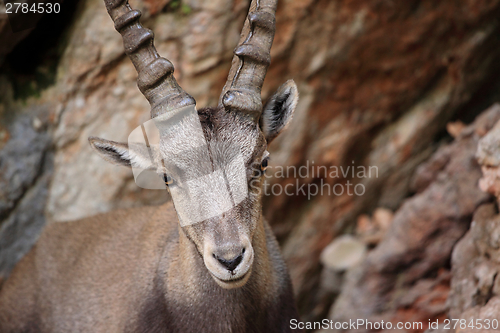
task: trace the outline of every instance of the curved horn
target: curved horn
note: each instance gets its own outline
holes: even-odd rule
[[[154,36],[152,31],[143,27],[139,22],[141,12],[137,10],[133,10],[128,3],[128,0],[104,0],[107,10],[115,25],[115,29],[122,35],[126,54],[128,55],[135,67],[138,73],[137,83],[140,90],[147,99],[152,107],[151,112],[152,118],[178,108],[196,104],[195,100],[180,87],[173,76],[174,68],[171,62],[164,58],[160,57],[154,46],[153,41]]]
[[[227,80],[220,97],[219,102],[219,106],[224,106],[226,110],[231,111],[243,112],[248,114],[252,117],[254,121],[258,121],[262,110],[261,90],[266,73],[270,63],[270,52],[275,32],[275,16],[277,4],[277,0],[253,0],[250,6],[248,17],[243,27],[239,43],[235,50],[231,68]]]

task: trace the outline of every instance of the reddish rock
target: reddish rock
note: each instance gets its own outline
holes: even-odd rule
[[[366,318],[374,321],[383,319],[395,322],[422,321],[427,324],[429,319],[445,318],[450,275],[447,268],[453,247],[468,229],[471,216],[477,207],[488,199],[488,195],[477,189],[477,183],[481,175],[479,166],[475,161],[476,148],[480,137],[476,131],[487,124],[491,127],[500,117],[500,108],[493,107],[480,116],[474,123],[463,130],[461,135],[450,145],[440,148],[429,161],[420,167],[419,173],[431,180],[421,192],[405,201],[401,208],[396,211],[391,227],[378,246],[369,253],[365,262],[347,273],[343,289],[330,312],[330,319],[341,321],[359,318]],[[436,161],[447,161],[437,168]],[[472,274],[472,270],[467,269],[468,274]]]
[[[470,229],[467,233],[454,248],[452,259],[452,276],[450,296],[448,300],[449,313],[450,319],[459,319],[467,324],[458,326],[456,332],[500,332],[500,325],[498,315],[500,311],[500,218],[497,205],[493,204],[486,204],[476,210]],[[500,127],[500,121],[479,141],[476,156],[482,168],[483,176],[479,184],[482,190],[496,196],[498,202],[500,196],[499,187],[498,169],[500,165],[499,159]]]

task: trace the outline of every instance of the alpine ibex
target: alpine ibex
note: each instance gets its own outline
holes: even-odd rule
[[[44,230],[37,243],[16,267],[0,292],[0,332],[183,332],[290,332],[290,319],[298,319],[290,280],[277,243],[262,214],[260,185],[268,160],[267,146],[289,122],[299,99],[295,82],[289,80],[262,106],[261,89],[270,60],[270,50],[274,36],[277,0],[253,0],[236,49],[231,68],[217,107],[201,109],[197,112],[206,143],[219,142],[210,149],[212,160],[216,154],[223,166],[227,146],[236,145],[244,161],[243,178],[248,189],[246,197],[227,211],[196,223],[181,225],[171,202],[162,206],[117,211],[67,223],[51,223]],[[195,106],[195,100],[180,87],[174,77],[172,63],[159,56],[153,44],[153,33],[139,24],[140,12],[131,8],[126,0],[105,0],[107,9],[123,39],[126,52],[138,72],[138,87],[151,104],[151,116],[153,120],[187,106]],[[91,137],[90,144],[104,159],[120,165],[154,169],[170,186],[176,179],[176,173],[169,174],[159,160],[183,166],[189,171],[197,166],[196,150],[188,157],[173,150],[192,141],[192,128],[182,124],[166,137],[161,137],[156,157],[152,159],[127,144]]]

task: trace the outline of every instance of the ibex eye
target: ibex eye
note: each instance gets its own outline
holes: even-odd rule
[[[267,158],[265,158],[261,163],[261,170],[264,171],[267,169],[268,165],[268,163],[269,159]]]
[[[172,185],[174,181],[172,177],[168,176],[167,174],[163,174],[163,178],[166,185],[169,186],[167,185]]]

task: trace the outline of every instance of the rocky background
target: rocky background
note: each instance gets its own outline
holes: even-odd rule
[[[263,90],[264,99],[289,77],[297,82],[301,96],[292,125],[271,146],[271,166],[377,167],[373,177],[313,175],[299,178],[275,177],[269,182],[285,186],[362,184],[364,195],[269,195],[264,198],[264,212],[278,237],[291,274],[303,320],[365,318],[390,321],[423,321],[425,330],[429,319],[500,317],[499,245],[500,233],[495,196],[500,193],[500,187],[496,182],[500,157],[496,143],[500,140],[500,106],[494,105],[500,98],[500,0],[370,0],[281,0],[278,8],[276,36],[272,51],[272,61]],[[134,183],[131,170],[110,165],[91,152],[86,138],[91,135],[124,142],[135,127],[149,119],[149,105],[135,85],[136,74],[101,0],[65,0],[60,14],[43,15],[35,29],[13,33],[5,14],[0,14],[0,274],[4,279],[17,260],[30,248],[46,221],[64,221],[124,207],[161,204],[169,199],[164,192],[140,189]],[[249,5],[249,0],[131,0],[131,5],[143,11],[143,25],[154,30],[157,50],[175,64],[178,82],[197,100],[198,107],[216,104],[227,75],[234,48]],[[485,176],[478,186],[482,168]]]

